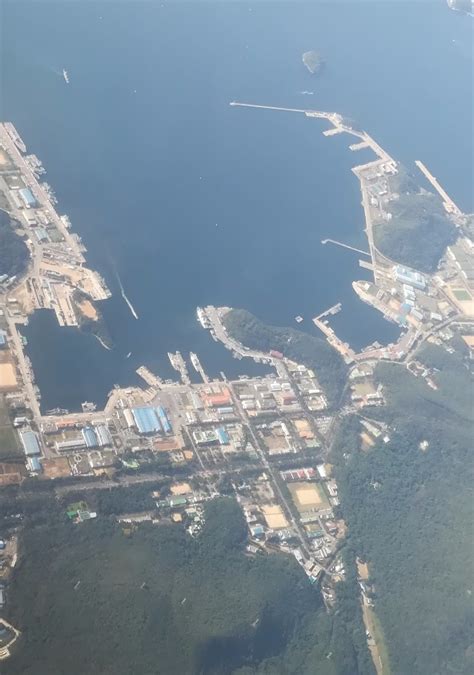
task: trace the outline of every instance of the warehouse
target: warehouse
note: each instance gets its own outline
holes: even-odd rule
[[[405,267],[399,265],[394,268],[395,277],[397,281],[401,282],[403,284],[417,288],[421,290],[425,288],[426,284],[426,280],[424,276],[420,273],[415,270]]]
[[[37,204],[36,200],[33,194],[29,188],[23,188],[18,191],[20,192],[19,193],[20,197],[27,208],[31,208],[36,206]]]
[[[112,437],[108,429],[105,425],[97,425],[95,428],[95,432],[97,436],[98,440],[98,444],[100,447],[108,445],[112,445]]]
[[[19,433],[20,437],[23,448],[26,456],[28,457],[40,454],[41,451],[38,439],[37,434],[31,430],[26,430]]]
[[[153,434],[161,431],[161,426],[156,409],[151,407],[137,407],[132,409],[132,414],[134,418],[137,429],[140,434]]]
[[[159,420],[163,429],[163,430],[166,434],[171,433],[171,426],[169,420],[165,411],[163,407],[161,406],[160,406],[156,408],[159,418]]]
[[[87,448],[93,448],[99,445],[98,439],[95,430],[91,427],[86,427],[82,429],[82,434],[85,444]]]

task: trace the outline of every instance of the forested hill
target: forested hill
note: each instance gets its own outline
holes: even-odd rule
[[[380,252],[392,260],[427,273],[433,273],[437,268],[439,261],[443,255],[447,246],[453,243],[456,237],[456,229],[454,225],[447,217],[440,199],[436,196],[430,193],[407,192],[400,195],[398,199],[391,202],[389,208],[392,217],[389,221],[376,224],[374,230],[375,243]]]
[[[371,672],[365,642],[351,599],[343,598],[334,616],[325,612],[318,589],[312,586],[293,556],[279,554],[246,556],[246,524],[235,500],[221,499],[208,503],[205,528],[199,538],[192,539],[179,525],[144,525],[126,533],[105,516],[76,526],[62,519],[55,499],[47,521],[37,519],[34,527],[26,525],[20,545],[21,556],[9,592],[8,619],[23,632],[16,653],[2,664],[2,675],[234,675],[272,675],[279,672],[289,675],[364,675]]]
[[[13,223],[8,213],[4,211],[0,210],[0,276],[4,274],[11,276],[20,274],[26,267],[29,256],[29,252],[25,243],[13,229]]]
[[[384,629],[389,654],[392,675],[427,675],[466,674],[474,672],[474,569],[472,565],[472,539],[474,519],[472,441],[474,434],[472,403],[473,379],[467,367],[468,363],[458,351],[451,355],[439,347],[428,346],[418,353],[417,358],[430,367],[439,369],[434,375],[439,390],[430,389],[421,377],[416,378],[400,365],[380,363],[375,374],[383,384],[388,403],[386,408],[364,411],[364,415],[382,418],[390,425],[390,443],[381,441],[368,452],[359,451],[360,421],[355,417],[347,419],[341,429],[333,452],[343,511],[352,545],[368,562],[375,589],[375,609]]]
[[[233,309],[225,315],[223,322],[229,334],[242,344],[248,348],[268,352],[272,350],[279,351],[286,357],[313,369],[330,402],[334,403],[338,401],[345,384],[347,368],[341,356],[329,345],[325,339],[288,327],[278,327],[265,324],[248,311],[240,309]]]

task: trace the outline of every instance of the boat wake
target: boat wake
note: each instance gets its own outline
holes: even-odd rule
[[[124,300],[128,306],[134,318],[137,320],[139,319],[138,315],[135,310],[132,304],[125,293],[125,292],[119,275],[117,271],[116,274],[117,279],[120,289],[121,295]]]

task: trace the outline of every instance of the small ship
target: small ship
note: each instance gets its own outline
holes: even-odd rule
[[[81,403],[81,408],[84,413],[89,412],[94,412],[96,409],[96,404],[92,402],[86,401]]]
[[[59,407],[48,410],[44,413],[48,416],[65,415],[69,414],[69,410],[64,408],[60,408]]]
[[[201,307],[197,307],[197,317],[199,322],[203,328],[209,328],[209,322],[205,312]]]
[[[64,81],[65,79],[66,84],[69,84],[70,82],[67,70],[63,69],[62,73],[63,75]]]

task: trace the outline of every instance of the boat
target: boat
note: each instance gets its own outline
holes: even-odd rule
[[[197,307],[197,317],[199,322],[203,328],[208,328],[209,326],[209,322],[205,312],[201,307]]]
[[[55,408],[48,410],[47,410],[45,414],[49,416],[51,415],[55,416],[56,415],[65,415],[69,414],[69,410],[64,408],[61,408],[57,407],[59,408]]]
[[[63,76],[63,77],[66,83],[69,84],[70,82],[69,78],[68,73],[64,68],[62,72]]]
[[[201,367],[197,354],[190,352],[190,359],[193,366],[198,373],[200,372],[201,368]]]
[[[126,356],[127,359],[131,357],[130,356],[132,355],[132,352],[129,352]]]

